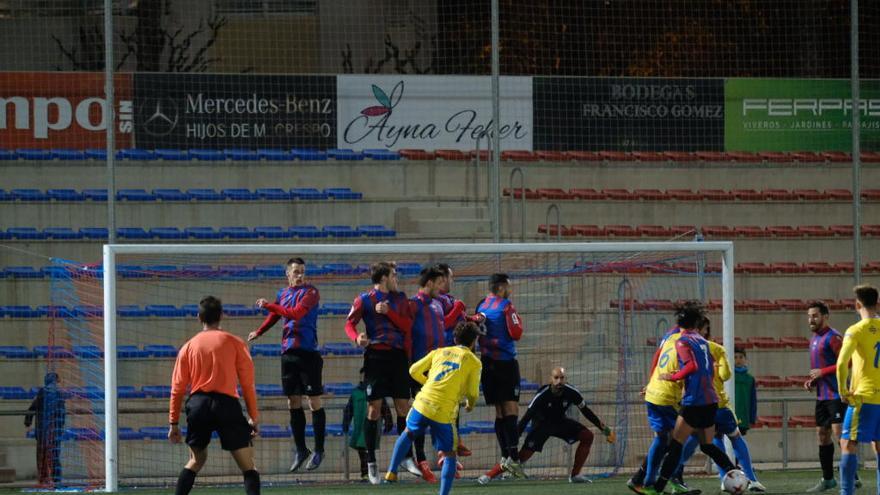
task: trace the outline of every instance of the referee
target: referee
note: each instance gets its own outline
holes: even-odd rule
[[[186,442],[190,449],[190,458],[179,475],[175,495],[187,495],[191,491],[197,474],[204,465],[207,458],[207,447],[215,430],[219,434],[222,449],[229,451],[243,473],[246,495],[260,495],[260,477],[254,465],[252,438],[257,434],[259,417],[254,381],[254,366],[244,341],[220,328],[222,305],[220,300],[212,296],[207,296],[199,302],[199,319],[204,327],[179,350],[172,377],[168,437],[172,443],[181,443],[182,437],[178,423],[184,394],[189,386],[191,394],[185,405],[187,424]],[[238,382],[241,386],[250,419],[245,418],[235,390]]]

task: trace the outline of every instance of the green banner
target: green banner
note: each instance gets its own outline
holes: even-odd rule
[[[744,78],[725,80],[725,150],[733,151],[851,151],[852,105],[849,80],[775,79]],[[862,81],[860,89],[860,104],[861,149],[867,151],[880,151],[880,80]]]

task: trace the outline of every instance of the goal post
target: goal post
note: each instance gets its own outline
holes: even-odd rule
[[[728,355],[733,356],[734,338],[734,254],[732,242],[599,242],[595,243],[417,244],[110,244],[103,247],[103,276],[104,470],[104,489],[109,492],[118,491],[120,484],[119,415],[117,389],[119,368],[117,359],[118,303],[121,259],[135,260],[144,264],[151,260],[166,260],[170,263],[207,258],[218,260],[276,260],[295,255],[310,259],[357,261],[388,259],[414,259],[434,263],[452,259],[464,266],[467,260],[479,260],[480,269],[462,270],[462,284],[484,282],[492,272],[511,272],[515,287],[518,275],[523,279],[520,300],[527,300],[534,327],[557,314],[565,314],[570,308],[552,306],[550,297],[563,291],[581,294],[583,299],[594,298],[603,309],[609,307],[599,292],[627,291],[626,284],[636,284],[633,293],[615,303],[624,326],[641,325],[633,315],[638,305],[635,298],[662,295],[671,301],[699,297],[693,277],[702,274],[708,256],[720,262],[720,271],[713,274],[717,282],[713,291],[720,306],[723,340]],[[650,334],[633,332],[621,341],[603,338],[596,346],[622,352],[633,345],[632,338]],[[622,434],[621,445],[608,453],[607,469],[616,471],[624,462],[627,438]],[[628,356],[614,361],[619,367],[617,374],[624,377],[633,372],[643,377],[643,366]],[[349,301],[370,283],[362,271],[360,277],[347,279],[345,289],[338,294],[349,293]],[[591,276],[602,277],[621,271],[623,283],[609,282],[607,291],[589,283]],[[627,410],[613,412],[618,428],[630,428]],[[620,402],[630,389],[618,383],[613,400]],[[680,270],[681,261],[698,268],[662,274],[665,269]],[[597,370],[584,369],[581,381],[597,374]],[[662,283],[649,280],[668,275],[676,277]],[[735,397],[731,379],[726,386],[732,402]],[[555,345],[566,346],[566,337],[561,335]],[[608,331],[604,325],[596,325],[596,332]],[[561,304],[584,305],[572,299]],[[524,319],[528,335],[530,322],[528,315]],[[516,306],[518,298],[516,291],[511,299]],[[679,291],[675,284],[689,285]],[[205,285],[211,285],[211,279],[202,279]],[[559,326],[549,331],[565,332]],[[409,278],[408,295],[414,281]],[[597,311],[579,308],[581,312]],[[637,450],[643,446],[631,443]],[[337,279],[329,278],[328,286]]]

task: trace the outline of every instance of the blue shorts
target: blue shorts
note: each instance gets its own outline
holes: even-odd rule
[[[676,423],[678,412],[674,406],[660,406],[646,401],[647,411],[647,415],[650,428],[657,433],[662,433],[672,431]]]
[[[716,432],[726,435],[734,434],[738,427],[738,421],[733,411],[727,407],[717,409],[715,417],[715,424]]]
[[[851,440],[867,443],[867,442],[880,441],[880,404],[861,404],[857,406],[849,405],[844,418],[841,436],[842,439]]]
[[[454,423],[439,423],[424,416],[412,406],[407,416],[406,427],[413,437],[424,436],[427,432],[428,427],[430,427],[432,442],[435,450],[445,452],[454,452],[454,445],[457,445],[457,433]]]

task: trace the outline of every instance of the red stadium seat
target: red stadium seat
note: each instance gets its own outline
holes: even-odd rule
[[[667,157],[662,152],[646,151],[632,151],[631,154],[632,158],[642,162],[663,162],[667,161]]]
[[[622,237],[636,237],[640,236],[639,232],[631,226],[625,225],[605,225],[605,231],[609,236]]]
[[[419,149],[403,149],[398,151],[401,157],[411,160],[434,160],[436,154]]]
[[[587,237],[604,237],[606,234],[604,229],[595,225],[573,225],[570,227],[574,234]]]
[[[795,201],[799,199],[799,196],[795,192],[783,189],[763,189],[760,194],[766,199],[774,201]]]
[[[730,201],[734,199],[733,193],[728,191],[716,189],[701,189],[696,192],[700,194],[703,199],[713,201]]]
[[[763,158],[755,153],[739,151],[729,151],[726,153],[730,158],[731,160],[736,162],[751,163],[759,163],[763,161]]]
[[[518,199],[522,197],[524,190],[525,192],[525,199],[539,199],[539,194],[535,191],[528,188],[524,189],[518,188],[503,188],[503,196],[509,196],[513,195],[514,198]]]
[[[828,151],[826,152],[821,152],[820,155],[826,160],[830,162],[851,162],[851,154],[843,152],[837,151]]]
[[[783,152],[759,152],[758,155],[761,159],[769,163],[784,163],[793,161],[793,157],[787,153]]]
[[[569,192],[562,189],[556,188],[539,188],[535,191],[539,198],[543,199],[566,200],[574,199],[574,195]]]
[[[705,308],[710,311],[717,311],[722,309],[723,305],[721,300],[719,299],[711,299],[706,303]]]
[[[597,154],[603,159],[609,161],[617,162],[626,161],[630,161],[635,160],[631,153],[619,151],[601,151]]]
[[[789,336],[787,337],[781,337],[780,342],[786,345],[786,347],[798,349],[805,349],[810,347],[810,341],[806,337],[794,336]]]
[[[699,160],[699,157],[689,152],[681,152],[667,151],[662,153],[668,160],[676,162],[690,162]]]
[[[880,163],[880,152],[872,151],[862,151],[861,156],[861,161],[865,163]]]
[[[569,161],[572,159],[570,155],[564,152],[560,151],[536,151],[535,153],[539,159],[546,161],[558,162],[562,162]]]
[[[656,237],[667,238],[673,235],[671,231],[667,228],[662,226],[646,225],[640,225],[636,227],[636,231],[642,236],[651,237]]]
[[[803,236],[812,237],[832,237],[836,234],[823,226],[810,225],[808,226],[799,226],[796,228]]]
[[[625,189],[604,189],[600,192],[608,199],[613,200],[622,200],[626,201],[635,199],[633,195],[629,190]]]
[[[538,234],[546,234],[554,236],[558,234],[556,233],[560,231],[562,236],[569,236],[574,235],[571,229],[564,225],[559,226],[555,225],[550,225],[540,224],[538,227]]]
[[[802,163],[815,163],[824,162],[825,158],[813,152],[793,152],[789,155],[795,160]]]
[[[764,196],[759,192],[752,189],[735,189],[731,192],[736,199],[744,201],[758,201],[764,199]]]
[[[770,311],[778,309],[778,305],[774,302],[769,300],[763,299],[753,299],[741,301],[748,305],[752,310],[759,311]]]
[[[735,337],[734,340],[735,347],[737,347],[745,349],[750,349],[754,348],[754,345],[746,339],[741,337]]]
[[[839,311],[850,310],[854,309],[854,305],[852,299],[846,300],[825,300],[825,302],[831,311]]]
[[[471,150],[467,152],[467,158],[474,159],[479,155],[480,161],[487,162],[492,159],[492,153],[488,150]]]
[[[816,425],[815,416],[790,416],[788,424],[793,427],[805,427],[814,428]]]
[[[874,262],[869,262],[864,265],[864,269],[862,270],[868,273],[880,273],[880,261],[872,261]]]
[[[656,189],[635,189],[632,193],[636,199],[647,200],[664,200],[668,198],[664,192],[660,190]]]
[[[770,264],[770,268],[773,273],[791,274],[802,273],[806,272],[800,264],[793,262],[775,262]]]
[[[773,272],[770,266],[763,263],[757,262],[751,262],[747,263],[738,263],[735,267],[735,271],[751,274],[767,274]]]
[[[677,225],[675,226],[670,226],[669,229],[672,235],[677,237],[691,235],[696,232],[696,227],[687,225]]]
[[[675,304],[673,301],[662,299],[647,299],[643,301],[646,308],[662,311],[670,311],[674,309]]]
[[[861,225],[861,234],[864,236],[868,236],[875,237],[880,236],[880,225]]]
[[[702,160],[706,162],[726,162],[731,161],[731,157],[727,153],[723,152],[706,151],[704,152],[696,152],[695,156]]]
[[[853,225],[832,225],[827,228],[836,235],[843,237],[853,237]]]
[[[722,273],[722,264],[719,262],[709,262],[704,265],[704,273]]]
[[[852,194],[850,190],[844,189],[829,189],[825,190],[825,194],[829,196],[829,199],[837,201],[852,201]]]
[[[605,196],[603,193],[590,188],[574,188],[569,190],[569,192],[575,199],[588,200],[604,200]]]
[[[459,150],[450,150],[442,149],[440,150],[435,150],[436,157],[446,160],[453,160],[460,161],[467,160],[468,156],[463,152]]]
[[[794,227],[790,226],[768,226],[766,229],[769,234],[776,237],[801,237],[802,233],[797,231]]]
[[[880,201],[880,189],[863,189],[861,193],[861,198],[866,201]]]
[[[759,424],[763,427],[772,428],[780,428],[782,425],[782,416],[758,416],[757,420]]]
[[[775,302],[776,305],[783,310],[793,311],[797,311],[806,310],[807,303],[802,300],[798,299],[777,299]]]
[[[705,237],[719,238],[723,238],[727,239],[735,237],[735,232],[733,228],[728,226],[703,226],[701,230]]]
[[[648,337],[646,340],[646,345],[653,347],[656,347],[658,344],[658,338],[656,337]]]
[[[683,273],[697,273],[697,267],[696,263],[690,262],[692,263],[673,263],[672,267],[675,271]]]
[[[835,265],[825,262],[804,262],[803,267],[806,271],[814,273],[839,273],[841,270]]]
[[[758,387],[771,388],[782,388],[787,387],[788,383],[786,379],[780,377],[775,375],[764,375],[756,377],[756,382]]]
[[[839,271],[845,273],[854,273],[854,262],[838,262],[833,264],[833,267]]]
[[[580,161],[602,161],[603,159],[597,152],[585,151],[569,151],[565,153],[573,160]]]
[[[792,191],[796,196],[805,201],[818,201],[830,199],[826,193],[813,189],[796,189]]]
[[[671,199],[683,201],[698,201],[702,199],[701,195],[691,190],[687,189],[671,189],[666,191],[666,196]]]
[[[789,376],[785,378],[788,380],[790,386],[802,387],[806,381],[811,378],[807,375],[797,375],[793,376]],[[809,347],[809,342],[807,339],[807,347]]]
[[[752,226],[738,226],[734,228],[734,229],[737,236],[741,237],[758,238],[769,237],[770,233],[762,227]]]
[[[536,154],[530,151],[524,150],[510,150],[506,151],[502,151],[501,155],[501,159],[507,161],[512,161],[533,162],[538,160],[539,158]]]

